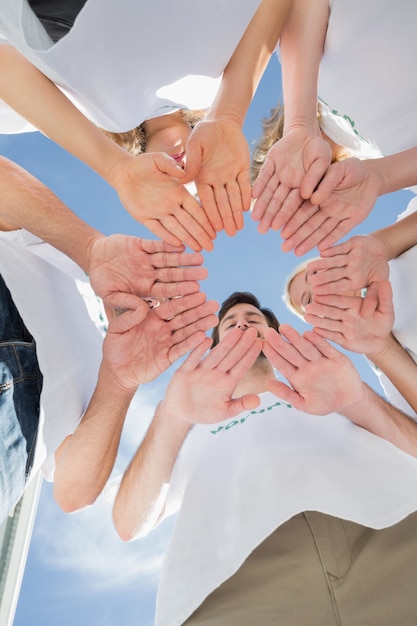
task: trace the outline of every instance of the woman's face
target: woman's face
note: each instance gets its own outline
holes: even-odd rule
[[[147,120],[144,125],[147,138],[146,152],[164,152],[174,159],[180,167],[184,167],[185,163],[185,150],[186,144],[191,132],[191,128],[184,120],[180,111]]]
[[[312,289],[308,279],[310,272],[306,269],[300,272],[294,277],[289,286],[289,297],[294,307],[304,316],[305,311],[305,306],[312,301]]]

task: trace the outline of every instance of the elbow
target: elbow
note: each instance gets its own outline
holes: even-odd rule
[[[74,513],[83,509],[87,508],[95,503],[99,493],[90,493],[86,492],[81,489],[75,489],[63,488],[54,484],[54,490],[53,492],[54,498],[61,510],[65,513]]]
[[[140,529],[134,527],[127,518],[127,516],[115,505],[113,509],[113,523],[116,531],[120,539],[124,542],[129,542],[144,535],[140,534]]]

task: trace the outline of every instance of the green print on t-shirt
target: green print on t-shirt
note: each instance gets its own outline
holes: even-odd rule
[[[273,404],[265,408],[253,410],[243,417],[238,419],[232,420],[224,426],[219,426],[216,430],[212,430],[209,432],[213,435],[217,435],[220,431],[228,431],[239,424],[243,424],[253,415],[261,414],[271,410],[277,406],[285,406],[288,408],[292,408],[292,405],[288,403],[278,401]]]

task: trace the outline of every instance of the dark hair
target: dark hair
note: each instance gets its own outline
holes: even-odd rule
[[[234,292],[223,302],[218,315],[219,323],[212,331],[213,347],[219,343],[219,327],[220,323],[230,309],[238,304],[244,303],[252,305],[260,311],[264,316],[269,326],[273,328],[277,331],[279,331],[279,322],[274,313],[268,308],[262,308],[258,299],[250,292]]]
[[[124,132],[112,132],[104,130],[105,134],[116,143],[133,155],[136,156],[146,151],[147,137],[145,126],[145,121],[132,130]],[[205,114],[205,110],[189,110],[181,109],[181,114],[184,121],[193,129],[196,124],[204,118]]]

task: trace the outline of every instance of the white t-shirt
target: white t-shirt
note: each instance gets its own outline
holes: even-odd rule
[[[149,117],[163,114],[174,106],[193,109],[205,108],[210,105],[217,90],[222,73],[261,0],[209,0],[182,0],[178,3],[161,0],[142,2],[131,0],[88,0],[77,17],[71,31],[54,45],[25,0],[0,0],[0,41],[11,43],[44,73],[67,93],[78,107],[96,124],[110,131],[128,131]]]
[[[321,63],[318,92],[321,98],[341,114],[346,115],[353,121],[356,129],[368,140],[385,154],[391,154],[417,145],[417,83],[414,78],[417,55],[416,25],[417,21],[417,3],[413,0],[333,0],[326,38],[324,55]]]
[[[404,253],[389,262],[390,270],[390,279],[393,291],[393,302],[395,314],[395,320],[392,332],[398,341],[407,351],[417,364],[417,291],[415,284],[417,261],[417,244]],[[380,370],[376,371],[386,395],[393,404],[417,420],[417,415],[386,376]],[[417,210],[417,196],[409,202],[407,209],[398,217],[401,219]]]
[[[48,480],[52,479],[55,465],[53,453],[66,436],[74,431],[87,407],[95,387],[100,363],[105,320],[102,308],[83,271],[66,256],[25,230],[0,233],[0,271],[11,293],[13,299],[26,326],[37,342],[37,354],[40,368],[44,377],[41,398],[40,426],[32,475],[42,466],[44,475]]]
[[[157,601],[156,626],[173,626],[181,624],[215,588],[235,573],[253,550],[279,526],[296,514],[306,510],[318,511],[375,528],[382,528],[396,523],[417,509],[417,460],[337,414],[317,417],[296,410],[270,393],[263,393],[260,408],[239,415],[234,419],[208,426],[198,425],[193,428],[185,442],[175,466],[168,494],[168,512],[180,507],[173,535],[164,561]]]

